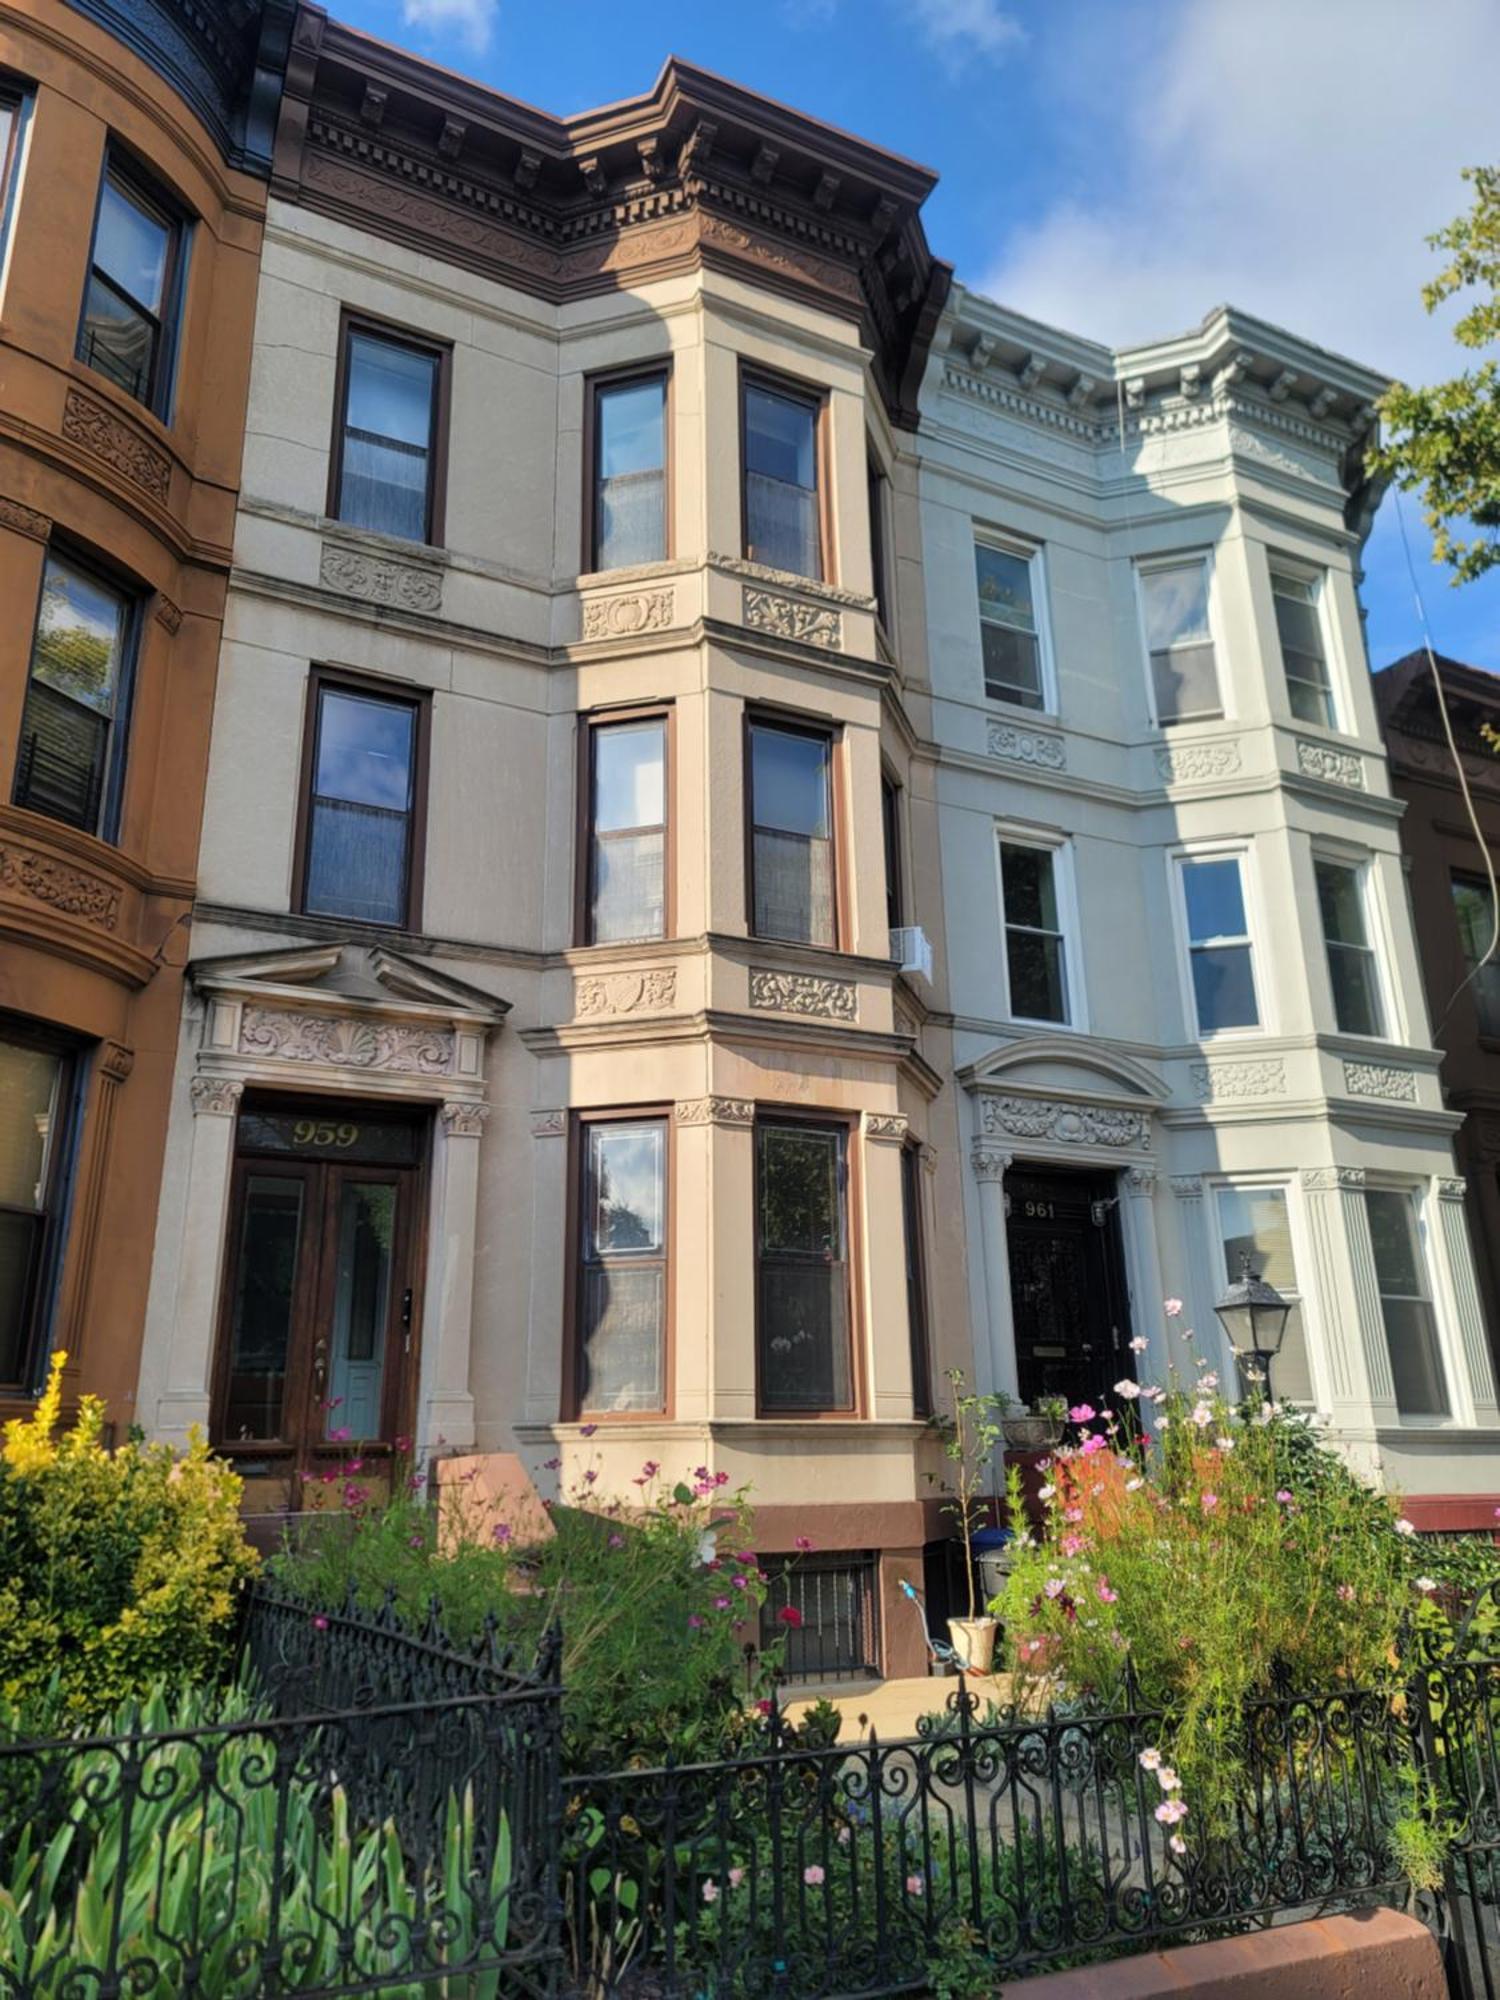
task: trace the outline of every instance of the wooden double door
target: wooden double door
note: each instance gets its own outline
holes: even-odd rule
[[[214,1388],[212,1431],[215,1444],[235,1457],[266,1503],[280,1487],[280,1504],[299,1508],[309,1482],[320,1482],[352,1455],[367,1456],[366,1473],[377,1480],[395,1442],[411,1432],[418,1356],[419,1222],[427,1147],[426,1121],[395,1111],[337,1102],[294,1105],[247,1102],[238,1120]]]
[[[1008,1211],[1007,1233],[1019,1389],[1022,1399],[1033,1404],[1040,1397],[1062,1395],[1072,1407],[1085,1402],[1102,1409],[1111,1399],[1112,1384],[1136,1375],[1121,1236],[1118,1176],[1016,1166],[1006,1176]]]

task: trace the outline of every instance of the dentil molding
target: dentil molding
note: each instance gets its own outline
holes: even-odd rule
[[[784,1012],[851,1022],[857,1019],[856,985],[850,981],[804,974],[752,969],[749,976],[749,1003],[752,1009]]]

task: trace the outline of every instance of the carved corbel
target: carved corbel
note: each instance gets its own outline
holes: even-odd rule
[[[1069,389],[1067,399],[1072,408],[1081,409],[1087,407],[1093,400],[1097,387],[1096,379],[1085,374],[1080,374]]]
[[[1218,371],[1213,380],[1213,392],[1217,396],[1246,378],[1253,359],[1250,351],[1240,350],[1233,355],[1228,363]]]
[[[461,152],[467,132],[467,123],[450,115],[445,118],[438,142],[438,149],[444,157],[456,160]]]
[[[523,190],[528,191],[535,187],[541,164],[541,156],[534,151],[521,150],[513,172],[513,177],[517,186]]]
[[[606,176],[600,160],[595,156],[579,159],[577,163],[587,191],[596,196],[602,196],[606,188]]]
[[[1289,369],[1283,369],[1277,375],[1268,392],[1271,400],[1279,403],[1287,400],[1298,379],[1296,371]]]
[[[377,129],[382,124],[388,101],[388,93],[385,89],[367,82],[364,89],[359,110],[360,122]]]
[[[1182,396],[1187,399],[1194,399],[1199,395],[1202,385],[1201,367],[1196,362],[1182,366],[1179,377],[1179,389]]]
[[[994,354],[996,343],[994,336],[981,333],[975,340],[970,350],[970,364],[976,372],[982,372],[987,369]]]
[[[1126,406],[1132,410],[1140,410],[1144,408],[1146,392],[1145,377],[1137,376],[1124,381],[1124,394]]]
[[[780,157],[780,150],[763,142],[757,149],[751,164],[751,176],[758,184],[769,186],[773,180]]]
[[[825,170],[820,176],[813,192],[813,202],[819,208],[826,211],[832,208],[842,184],[842,176]]]
[[[682,148],[679,157],[679,171],[682,175],[701,174],[711,156],[718,129],[717,121],[700,118]]]
[[[648,181],[655,182],[662,178],[665,170],[665,163],[661,150],[659,138],[654,135],[638,140],[637,146],[642,174]]]
[[[1034,389],[1041,379],[1045,371],[1046,363],[1044,358],[1033,353],[1028,355],[1019,373],[1019,380],[1021,389],[1028,392]]]
[[[1319,390],[1311,400],[1309,406],[1311,416],[1316,420],[1322,420],[1328,415],[1337,399],[1337,391],[1326,386]]]

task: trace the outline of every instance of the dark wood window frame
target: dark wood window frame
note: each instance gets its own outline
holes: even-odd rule
[[[143,609],[145,594],[137,580],[126,575],[98,555],[55,535],[44,549],[31,628],[32,637],[23,692],[23,720],[25,694],[29,691],[48,563],[52,559],[76,569],[124,602],[119,678],[94,826],[77,829],[110,845],[117,845],[123,813],[135,689],[144,630]],[[21,775],[22,744],[18,739],[16,761],[12,773],[11,800],[24,810],[38,811],[40,817],[55,818],[23,803],[17,796]],[[71,821],[56,819],[56,823],[72,825]]]
[[[886,767],[881,768],[881,790],[883,853],[886,881],[887,928],[893,930],[906,926],[905,875],[902,842],[904,811],[904,786]]]
[[[75,349],[78,360],[165,425],[171,424],[185,293],[187,236],[194,219],[192,212],[153,172],[112,137],[105,148],[101,165]],[[138,396],[91,362],[86,351],[87,313],[90,286],[96,274],[95,253],[105,187],[111,179],[167,228],[169,237],[160,315],[155,315],[101,272],[100,281],[156,327],[157,336],[145,395]]]
[[[564,1344],[560,1422],[588,1421],[601,1427],[659,1417],[670,1421],[675,1415],[676,1170],[676,1127],[672,1104],[655,1102],[634,1106],[608,1106],[575,1111],[569,1117],[564,1310]],[[664,1296],[662,1342],[662,1406],[659,1410],[583,1411],[582,1280],[584,1265],[586,1134],[593,1126],[641,1124],[658,1121],[664,1129]]]
[[[324,918],[399,932],[415,932],[421,929],[427,826],[431,729],[431,691],[380,677],[314,664],[308,678],[296,818],[291,904],[295,913],[318,915],[305,909],[321,692],[325,689],[342,690],[415,710],[412,798],[407,856],[407,905],[402,923],[384,926],[366,918]]]
[[[24,1211],[41,1217],[42,1224],[25,1283],[22,1317],[24,1333],[20,1379],[0,1382],[0,1400],[30,1400],[40,1392],[55,1310],[60,1292],[70,1224],[73,1188],[81,1145],[87,1085],[87,1050],[65,1035],[25,1017],[0,1012],[0,1040],[57,1058],[61,1067],[57,1094],[59,1135],[47,1158],[44,1197],[40,1210]]]
[[[741,527],[741,556],[748,561],[760,561],[751,553],[749,531],[746,390],[752,386],[811,407],[815,418],[814,463],[817,486],[817,513],[820,574],[808,582],[837,585],[838,579],[830,500],[829,394],[825,388],[771,371],[742,360],[739,367],[738,400],[739,454],[739,492]]]
[[[598,419],[598,404],[601,391],[636,383],[659,380],[663,385],[663,499],[664,545],[661,561],[673,560],[675,552],[674,516],[675,502],[674,454],[675,447],[674,372],[670,356],[590,374],[585,379],[581,569],[584,574],[609,574],[597,570],[600,538],[599,509],[600,487],[598,455],[602,434]]]
[[[849,950],[853,932],[852,913],[847,902],[846,829],[846,783],[844,767],[844,733],[841,723],[760,704],[745,706],[742,749],[746,933],[755,938],[755,849],[753,728],[759,725],[826,741],[829,748],[829,804],[834,916],[834,940],[828,945],[801,945],[803,949],[842,952]],[[765,942],[797,945],[799,941],[769,938]]]
[[[920,1144],[910,1140],[902,1144],[900,1162],[903,1198],[903,1229],[907,1276],[908,1325],[912,1377],[913,1415],[920,1419],[930,1418],[934,1412],[931,1351],[926,1219],[923,1202],[923,1174]]]
[[[875,599],[877,623],[888,638],[892,631],[891,604],[892,580],[889,559],[888,508],[890,492],[890,479],[873,448],[867,448],[867,491],[870,520],[870,546],[873,595]]]
[[[326,507],[329,520],[339,521],[351,346],[354,336],[362,335],[436,359],[437,367],[428,462],[425,541],[405,543],[411,548],[444,546],[446,503],[449,457],[452,350],[451,342],[346,305],[340,311],[328,489]],[[354,533],[381,533],[350,523]],[[405,542],[405,537],[387,536],[391,540]]]
[[[752,1204],[756,1381],[756,1411],[759,1418],[810,1424],[863,1418],[866,1412],[862,1290],[859,1277],[861,1244],[857,1221],[862,1209],[862,1163],[858,1147],[859,1120],[856,1114],[805,1106],[784,1107],[757,1103],[753,1129]],[[825,1132],[837,1131],[842,1137],[843,1184],[842,1188],[845,1310],[849,1345],[850,1403],[823,1410],[766,1406],[760,1361],[762,1340],[761,1282],[762,1244],[760,1200],[760,1136],[763,1128],[794,1126]]]
[[[676,936],[676,845],[674,801],[676,712],[674,702],[667,701],[581,712],[578,730],[577,812],[575,818],[575,886],[574,935],[577,946],[593,946],[592,890],[594,795],[594,744],[596,733],[608,727],[660,720],[664,725],[663,805],[664,809],[663,873],[663,939]]]

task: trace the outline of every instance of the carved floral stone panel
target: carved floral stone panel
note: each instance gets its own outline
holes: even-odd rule
[[[1406,1067],[1345,1058],[1343,1065],[1345,1089],[1351,1095],[1415,1103],[1418,1095],[1416,1072]]]
[[[319,578],[324,586],[339,593],[371,603],[416,612],[435,612],[441,609],[442,577],[436,570],[393,560],[333,543],[322,544]]]
[[[1203,743],[1167,745],[1156,749],[1155,758],[1158,774],[1165,783],[1203,782],[1235,774],[1241,770],[1240,745],[1236,740]]]
[[[813,975],[766,970],[751,970],[749,984],[749,1002],[752,1009],[784,1012],[850,1022],[857,1018],[856,986],[850,981]]]
[[[0,845],[0,885],[26,897],[112,933],[117,927],[121,891],[106,881],[40,853],[7,842]]]
[[[171,469],[168,457],[142,437],[130,424],[75,388],[68,390],[61,425],[63,437],[79,445],[123,476],[163,505],[169,498]]]
[[[575,988],[575,1013],[579,1018],[650,1011],[673,1006],[676,998],[676,968],[667,967],[648,970],[600,974],[578,979]]]
[[[782,639],[797,641],[829,650],[840,650],[842,646],[842,616],[837,610],[804,603],[776,593],[746,585],[743,590],[743,622],[749,628],[766,632]]]
[[[1298,766],[1303,773],[1318,779],[1354,789],[1364,789],[1364,761],[1358,754],[1308,740],[1299,738],[1296,745]]]
[[[988,725],[988,754],[994,757],[1051,770],[1065,770],[1067,761],[1065,741],[1061,736],[1019,728],[1011,724],[993,720]]]
[[[540,1109],[530,1113],[530,1130],[533,1138],[553,1138],[566,1136],[567,1127],[567,1112],[563,1109]]]
[[[50,537],[53,524],[49,517],[7,496],[0,496],[0,526],[45,543]]]
[[[584,640],[596,640],[634,635],[669,628],[675,621],[675,592],[668,589],[591,599],[584,603],[582,632]]]
[[[714,1124],[748,1127],[754,1123],[755,1107],[753,1100],[719,1096],[710,1096],[699,1099],[679,1101],[675,1107],[676,1122],[687,1127]]]
[[[904,1114],[883,1114],[865,1113],[863,1120],[864,1133],[868,1140],[889,1143],[904,1143],[909,1131],[909,1121]]]
[[[981,1126],[985,1134],[1027,1139],[1049,1140],[1074,1145],[1149,1150],[1151,1144],[1150,1115],[1145,1112],[1040,1099],[1012,1097],[986,1093],[980,1099]]]
[[[239,1048],[243,1054],[294,1062],[319,1063],[366,1071],[435,1076],[446,1075],[454,1068],[455,1036],[451,1029],[335,1015],[310,1014],[246,1005],[241,1021]]]
[[[1191,1074],[1195,1094],[1203,1102],[1258,1098],[1282,1095],[1286,1089],[1285,1065],[1280,1058],[1263,1058],[1218,1061],[1193,1065]]]

